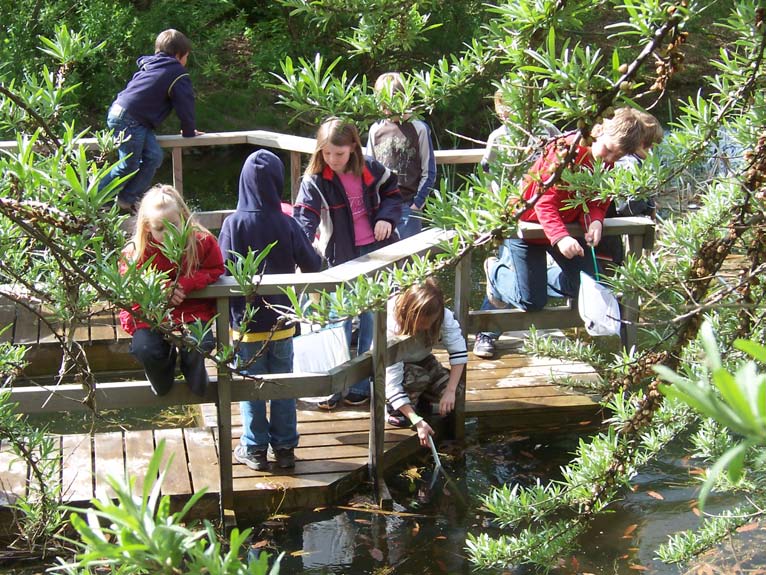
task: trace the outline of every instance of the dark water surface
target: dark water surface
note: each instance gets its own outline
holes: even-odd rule
[[[428,451],[393,473],[387,481],[396,502],[394,515],[380,515],[361,509],[320,508],[286,516],[279,515],[254,528],[256,548],[271,552],[285,552],[281,573],[322,574],[413,574],[422,575],[478,573],[469,561],[464,547],[467,533],[500,533],[480,509],[480,498],[490,487],[508,483],[528,484],[559,477],[559,469],[569,461],[580,439],[577,434],[532,436],[509,434],[480,436],[472,423],[465,447],[445,442],[438,446],[447,471],[456,481],[461,497],[456,496],[453,485],[447,485],[440,479],[433,490],[428,488],[433,462]],[[582,548],[571,556],[561,558],[555,573],[634,574],[643,572],[662,575],[680,573],[682,568],[655,560],[656,549],[672,532],[697,526],[700,521],[692,504],[699,484],[686,459],[670,457],[652,465],[632,481],[633,489],[596,521],[582,539]],[[372,503],[367,488],[352,498],[347,507],[364,506]],[[511,571],[493,570],[484,573],[530,573],[530,569],[516,568]],[[706,510],[713,513],[723,507],[712,500]],[[461,498],[470,502],[466,510],[461,503]]]

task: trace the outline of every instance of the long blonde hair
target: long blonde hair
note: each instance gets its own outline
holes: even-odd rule
[[[326,166],[322,153],[323,149],[328,143],[337,146],[351,146],[351,153],[347,166],[347,170],[357,176],[361,176],[364,164],[364,158],[359,134],[355,125],[348,121],[335,117],[331,117],[324,121],[317,132],[315,149],[304,175],[312,175],[322,173]]]
[[[167,215],[176,214],[182,227],[188,221],[193,232],[188,235],[183,257],[181,275],[189,277],[199,266],[199,260],[197,236],[201,234],[211,235],[208,229],[197,222],[179,192],[173,187],[169,185],[158,184],[146,192],[141,201],[136,220],[135,230],[132,240],[132,250],[127,250],[135,261],[142,261],[151,238],[149,213],[155,210]]]
[[[394,305],[394,318],[399,328],[398,335],[424,335],[425,343],[431,345],[438,341],[443,323],[444,313],[444,294],[434,279],[428,277],[424,282],[410,287],[398,296]]]

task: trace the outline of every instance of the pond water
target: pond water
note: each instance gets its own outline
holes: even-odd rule
[[[434,463],[428,451],[390,475],[387,481],[395,501],[395,514],[381,515],[364,508],[371,504],[368,491],[361,491],[343,506],[308,510],[290,515],[279,515],[254,527],[253,551],[284,552],[281,573],[310,575],[329,574],[410,574],[426,575],[449,574],[476,574],[464,548],[467,533],[500,533],[480,509],[480,498],[491,486],[512,483],[526,484],[558,477],[560,467],[568,462],[579,441],[578,434],[556,435],[480,434],[472,421],[469,425],[467,442],[463,446],[445,441],[439,446],[442,462],[456,484],[446,484],[441,477],[433,489],[428,488]],[[632,480],[633,490],[596,521],[582,539],[582,549],[563,559],[554,572],[562,574],[584,573],[625,575],[643,572],[662,575],[680,573],[679,566],[665,564],[655,559],[655,551],[671,532],[695,527],[700,522],[693,502],[699,483],[689,472],[689,460],[671,456],[652,465]],[[517,568],[511,571],[492,570],[485,573],[530,573],[531,569]],[[723,505],[712,500],[705,511],[714,513]],[[753,562],[763,564],[766,557],[761,551]]]

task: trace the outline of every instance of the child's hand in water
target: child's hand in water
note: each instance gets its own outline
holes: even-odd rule
[[[442,417],[453,411],[455,404],[455,391],[453,390],[445,389],[441,397],[439,404],[439,412]]]
[[[434,434],[433,430],[430,426],[425,420],[421,420],[415,425],[416,429],[421,446],[428,447],[428,437]]]
[[[175,286],[171,295],[170,300],[171,305],[176,306],[180,305],[184,301],[186,297],[186,293],[179,286]]]
[[[391,234],[392,230],[392,224],[384,220],[380,220],[376,222],[374,229],[374,236],[377,241],[382,241],[389,238]]]

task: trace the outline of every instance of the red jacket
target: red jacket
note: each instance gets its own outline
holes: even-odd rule
[[[521,216],[521,221],[540,223],[550,244],[554,245],[569,234],[565,225],[578,220],[586,231],[588,226],[585,220],[586,215],[582,208],[564,209],[566,201],[574,196],[562,181],[546,190],[533,207],[525,211]],[[557,139],[546,147],[545,152],[535,163],[526,177],[523,198],[528,201],[536,195],[541,187],[541,182],[554,173],[559,163],[565,156],[575,136],[571,134]],[[586,203],[588,210],[588,223],[595,221],[603,222],[610,200],[604,201],[590,201]],[[590,148],[578,145],[576,151],[574,165],[592,169],[593,161]],[[548,243],[543,240],[531,240],[530,243]]]
[[[216,281],[224,272],[223,259],[216,238],[210,234],[197,233],[199,266],[191,275],[180,277],[177,282],[181,288],[187,294],[200,289]],[[216,315],[216,306],[215,299],[186,298],[178,307],[172,309],[171,317],[174,324],[191,323],[198,319],[205,323]],[[158,271],[168,271],[171,281],[175,281],[177,274],[177,266],[165,257],[158,246],[150,241],[139,264],[143,263],[151,257],[156,256],[152,264]],[[126,310],[120,310],[120,322],[123,329],[131,336],[138,329],[151,327],[144,322],[139,321]],[[123,273],[127,265],[124,260],[120,263],[120,268]],[[135,311],[139,310],[138,304],[134,304],[131,308]]]

